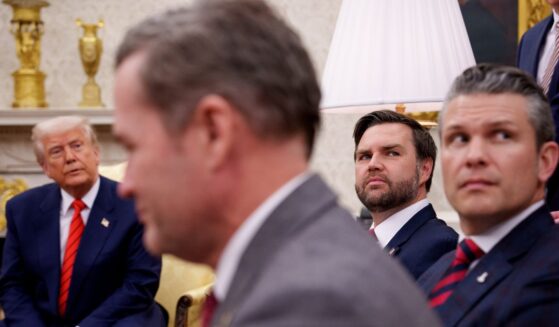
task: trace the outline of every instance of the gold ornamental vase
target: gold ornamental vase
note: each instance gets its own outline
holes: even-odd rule
[[[80,19],[76,19],[76,25],[83,28],[84,33],[79,42],[79,48],[80,56],[84,70],[87,76],[87,80],[82,89],[82,99],[78,106],[83,107],[104,107],[101,98],[101,88],[95,81],[95,76],[98,70],[103,50],[102,40],[97,35],[98,29],[104,26],[103,20],[99,20],[97,24],[89,24],[85,23]]]
[[[48,1],[38,0],[3,0],[3,3],[11,6],[13,10],[13,17],[11,21],[10,31],[14,35],[16,42],[16,53],[20,63],[20,68],[13,73],[14,83],[14,99],[12,105],[15,108],[43,108],[48,106],[45,97],[44,81],[47,75],[40,71],[41,37],[44,31],[44,27],[40,15],[41,8],[49,5]]]

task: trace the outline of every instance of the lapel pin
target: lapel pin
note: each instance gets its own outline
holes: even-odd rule
[[[101,226],[102,225],[106,228],[108,228],[110,224],[109,220],[105,219],[107,218],[102,218],[101,222]]]
[[[488,273],[486,272],[484,272],[478,276],[476,280],[477,280],[478,283],[484,283],[486,280],[488,276]]]

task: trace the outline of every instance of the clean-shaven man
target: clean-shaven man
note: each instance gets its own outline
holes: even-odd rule
[[[544,200],[546,182],[557,166],[559,147],[554,140],[554,127],[546,96],[530,77],[517,68],[484,64],[467,69],[453,83],[444,103],[440,118],[441,158],[445,192],[450,203],[458,213],[464,237],[455,251],[444,256],[423,274],[419,282],[428,294],[430,303],[447,326],[559,326],[559,257],[555,254],[559,246],[559,226],[555,225]]]

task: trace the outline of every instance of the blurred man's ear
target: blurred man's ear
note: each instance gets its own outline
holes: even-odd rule
[[[237,110],[223,97],[216,95],[206,95],[198,103],[196,107],[193,119],[193,123],[200,127],[198,136],[202,139],[200,146],[204,147],[206,162],[212,170],[226,164],[228,156],[234,144],[235,132],[238,116]]]

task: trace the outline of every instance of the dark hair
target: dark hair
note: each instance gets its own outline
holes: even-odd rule
[[[311,61],[300,39],[274,12],[263,0],[202,0],[187,8],[174,9],[141,22],[127,33],[117,52],[116,63],[117,69],[127,57],[138,52],[145,52],[147,56],[140,75],[148,100],[157,107],[165,124],[170,131],[179,131],[187,125],[197,102],[206,94],[218,94],[234,105],[245,118],[253,131],[260,137],[285,138],[304,133],[310,157],[316,133],[320,125],[319,106],[321,94]]]
[[[355,151],[357,147],[362,137],[366,130],[374,126],[389,123],[398,123],[408,126],[412,132],[414,146],[416,151],[416,155],[419,161],[422,161],[426,159],[431,159],[433,163],[433,168],[428,180],[426,182],[426,190],[429,191],[432,181],[437,153],[437,149],[433,139],[428,130],[415,120],[404,115],[390,110],[381,110],[377,111],[374,111],[360,118],[355,125],[353,136],[355,141]],[[354,160],[355,158],[355,152],[354,153]]]
[[[507,93],[521,95],[527,100],[528,106],[527,111],[530,123],[534,129],[536,137],[536,144],[538,149],[546,142],[554,140],[555,136],[554,125],[550,107],[547,99],[543,91],[532,77],[521,70],[513,67],[494,64],[480,64],[467,69],[459,76],[454,81],[447,95],[441,112],[439,118],[440,131],[442,128],[443,117],[447,109],[449,103],[455,98],[461,95],[478,94],[500,94]]]

